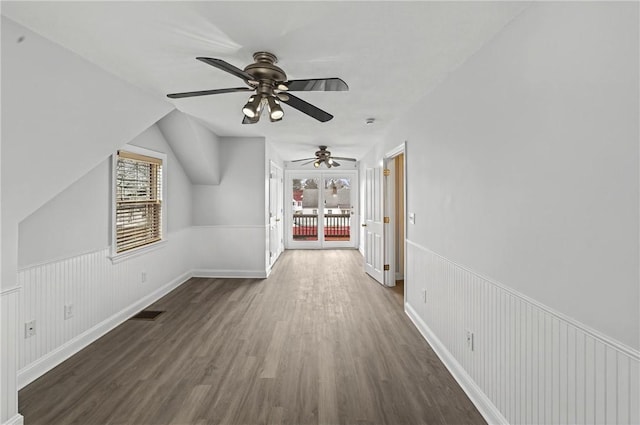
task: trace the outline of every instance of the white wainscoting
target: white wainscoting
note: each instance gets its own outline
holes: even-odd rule
[[[43,264],[35,265],[18,271],[18,282],[22,288],[19,327],[23,329],[25,322],[36,320],[36,335],[29,338],[19,337],[18,388],[23,387],[118,325],[140,310],[149,305],[191,277],[192,260],[190,256],[190,228],[168,235],[164,246],[147,254],[113,264],[109,257],[109,248]],[[65,320],[64,315],[67,304],[73,304],[73,317]],[[147,275],[143,283],[143,272]]]
[[[460,266],[417,244],[407,240],[407,268],[405,272],[407,297],[406,312],[490,423],[533,424],[640,424],[640,353],[615,341],[516,292]],[[472,352],[467,343],[467,330],[474,332],[475,344]],[[423,288],[427,291],[426,303]]]
[[[213,277],[266,278],[268,273],[268,239],[265,235],[268,230],[268,225],[212,225],[210,226],[195,226],[191,228],[193,234],[190,250],[193,254],[195,263],[192,276],[201,277]]]
[[[16,373],[18,362],[18,356],[17,343],[20,339],[19,330],[15,323],[19,313],[20,286],[12,288],[5,289],[0,292],[0,329],[2,345],[0,347],[0,372],[3,376],[0,389],[0,423],[7,424],[17,425],[22,423],[22,416],[18,414],[18,410]]]

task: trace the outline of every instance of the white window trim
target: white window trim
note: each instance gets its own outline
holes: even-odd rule
[[[118,151],[114,152],[111,156],[111,228],[110,251],[111,255],[109,257],[114,264],[154,251],[165,246],[167,238],[167,183],[167,154],[132,145],[127,144],[120,149],[121,150],[160,159],[162,160],[162,192],[161,215],[161,228],[162,236],[161,240],[150,244],[119,253],[116,253],[116,170],[118,155]]]

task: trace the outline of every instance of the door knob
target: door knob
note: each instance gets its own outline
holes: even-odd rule
[[[367,227],[367,225],[368,224],[364,223],[360,226],[365,227]]]
[[[280,218],[276,218],[275,221],[278,222],[280,221]]]

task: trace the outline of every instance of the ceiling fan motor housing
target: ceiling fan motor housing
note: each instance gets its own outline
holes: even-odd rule
[[[330,157],[331,152],[327,150],[327,146],[319,146],[319,150],[315,152],[316,157],[317,157],[320,159],[326,158]]]
[[[266,95],[273,95],[273,91],[276,87],[276,83],[286,81],[287,79],[286,73],[279,67],[274,64],[277,62],[277,57],[271,53],[267,52],[256,52],[253,56],[256,62],[247,66],[244,70],[253,77],[257,83],[257,92]]]

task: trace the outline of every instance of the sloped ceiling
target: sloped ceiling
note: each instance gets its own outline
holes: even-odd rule
[[[273,52],[290,79],[340,77],[350,85],[350,92],[320,92],[300,93],[300,97],[333,114],[336,118],[326,123],[320,123],[287,106],[282,122],[271,123],[266,120],[254,125],[242,125],[242,108],[248,96],[245,92],[167,101],[183,112],[199,119],[219,136],[265,136],[285,160],[309,156],[319,143],[329,145],[335,155],[360,157],[382,138],[391,122],[400,115],[411,114],[420,120],[419,100],[529,5],[523,2],[140,2],[6,2],[2,4],[2,14],[79,54],[91,62],[159,97],[175,92],[242,86],[242,82],[230,75],[195,60],[196,55],[221,58],[241,68],[252,62],[252,53],[261,50]],[[376,125],[365,126],[367,117],[376,117]]]
[[[177,110],[174,110],[157,122],[158,126],[180,162],[191,183],[202,185],[216,185],[220,183],[220,168],[219,139],[215,134],[187,115]]]

